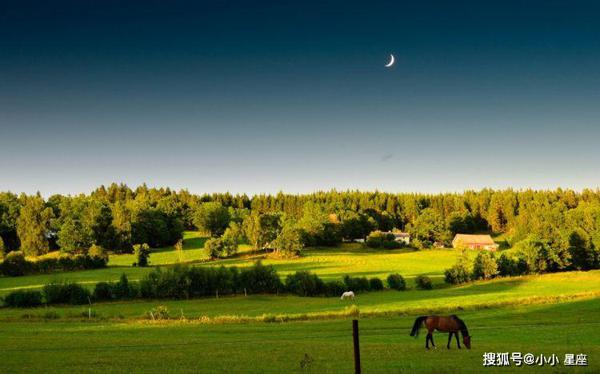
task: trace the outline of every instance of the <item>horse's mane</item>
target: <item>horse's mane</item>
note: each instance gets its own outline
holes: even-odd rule
[[[462,336],[469,336],[468,330],[466,325],[463,320],[461,320],[458,316],[454,315],[452,315],[452,317],[458,324],[462,334],[464,335]]]

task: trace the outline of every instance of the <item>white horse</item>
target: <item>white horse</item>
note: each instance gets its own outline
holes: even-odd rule
[[[347,291],[342,294],[340,299],[343,300],[347,298],[355,299],[355,295],[353,291]]]

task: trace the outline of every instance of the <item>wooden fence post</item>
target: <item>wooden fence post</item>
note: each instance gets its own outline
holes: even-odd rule
[[[353,320],[352,322],[353,334],[354,356],[355,374],[360,374],[361,372],[360,354],[359,341],[359,337],[358,320]]]

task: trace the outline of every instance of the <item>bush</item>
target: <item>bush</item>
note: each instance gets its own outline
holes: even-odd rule
[[[161,305],[154,308],[147,312],[147,316],[152,319],[155,320],[161,320],[168,319],[170,318],[170,314],[168,308],[165,306]]]
[[[46,304],[66,304],[79,305],[88,303],[91,296],[89,291],[81,285],[74,283],[57,283],[53,284],[49,284],[45,285],[42,291]]]
[[[74,261],[72,256],[70,255],[61,255],[58,259],[58,265],[60,270],[63,271],[70,271],[75,269],[75,261]]]
[[[205,242],[204,247],[211,258],[225,258],[237,252],[238,248],[237,238],[230,236],[223,235],[221,238],[216,238],[210,239]]]
[[[133,246],[137,260],[137,261],[136,265],[140,267],[147,267],[149,263],[150,249],[149,245],[145,243],[143,244],[137,244]]]
[[[149,273],[146,277],[140,281],[140,293],[142,297],[147,298],[185,299],[190,297],[191,280],[188,274],[188,269],[183,266],[176,266],[172,268],[164,270],[158,268]]]
[[[88,249],[88,251],[87,255],[92,258],[97,259],[108,261],[108,256],[105,250],[101,246],[94,244]]]
[[[117,299],[127,299],[137,297],[138,291],[134,284],[130,284],[126,275],[123,273],[120,277],[119,281],[113,285],[111,283],[111,292],[112,298]]]
[[[346,289],[346,287],[344,283],[340,281],[332,281],[328,282],[325,282],[324,286],[325,288],[325,292],[326,296],[335,297],[339,297]]]
[[[394,234],[380,231],[372,231],[368,236],[365,244],[369,247],[374,248],[396,249],[402,247],[401,243],[395,241],[395,237]]]
[[[165,298],[180,299],[192,297],[210,296],[221,295],[230,294],[247,286],[240,280],[241,274],[236,267],[228,268],[222,266],[218,268],[210,267],[198,267],[190,268],[183,266],[176,266],[172,268],[164,270],[158,268],[149,273],[145,278],[140,281],[139,293],[142,298]],[[276,292],[278,288],[274,288],[272,292]],[[264,285],[266,281],[262,283]]]
[[[31,263],[26,260],[23,252],[19,251],[13,251],[8,254],[5,258],[2,264],[2,273],[8,276],[21,276],[31,271]]]
[[[451,284],[460,284],[468,282],[470,279],[469,273],[467,268],[461,264],[457,264],[444,271],[445,282]]]
[[[352,277],[348,275],[343,276],[343,281],[346,287],[346,291],[352,291],[356,292],[363,291],[370,291],[370,285],[368,279],[365,277]]]
[[[479,279],[490,279],[494,277],[498,274],[498,266],[494,254],[490,252],[486,251],[480,251],[474,261],[472,278],[476,280]]]
[[[240,273],[240,283],[244,285],[248,292],[255,293],[274,293],[279,291],[282,287],[281,281],[275,269],[271,266],[264,266],[259,260],[253,267],[243,269]]]
[[[34,261],[27,261],[21,252],[11,252],[2,264],[2,273],[8,276],[20,276],[25,274],[46,273],[50,273],[56,271],[66,271],[90,269],[94,269],[106,267],[108,259],[106,258],[93,257],[86,255],[63,255],[58,258],[44,258]]]
[[[386,249],[398,249],[402,247],[403,245],[403,244],[394,240],[390,241],[384,241],[382,244],[383,248]]]
[[[43,258],[38,260],[34,263],[35,271],[38,273],[49,273],[55,271],[60,268],[59,264],[58,259],[54,258]]]
[[[469,258],[465,249],[461,254],[457,259],[456,263],[449,269],[445,270],[444,274],[445,278],[445,282],[451,284],[460,284],[470,281],[470,269]]]
[[[307,271],[297,271],[296,273],[288,275],[286,279],[286,290],[291,293],[301,296],[315,296],[325,294],[325,286],[323,281],[318,276]]]
[[[502,254],[498,259],[497,263],[498,267],[498,274],[501,276],[516,276],[526,274],[528,271],[528,267],[526,261],[523,259],[515,259],[506,255],[507,254]]]
[[[406,290],[406,283],[404,279],[401,275],[396,273],[397,274],[390,274],[387,278],[388,287],[392,289],[399,290]]]
[[[8,307],[24,308],[35,307],[42,305],[42,293],[38,291],[22,290],[18,290],[10,293],[4,298],[4,304]]]
[[[431,280],[428,276],[424,275],[420,275],[415,278],[415,281],[417,288],[425,290],[430,290],[434,287]]]
[[[372,291],[380,291],[384,289],[384,285],[381,279],[374,277],[376,278],[373,278],[369,279],[369,284],[371,292]]]
[[[113,299],[113,293],[112,284],[107,282],[100,282],[96,284],[93,292],[93,296],[94,300],[102,301],[111,300]]]

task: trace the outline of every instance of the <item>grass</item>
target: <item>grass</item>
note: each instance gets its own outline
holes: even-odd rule
[[[308,270],[317,274],[325,280],[340,279],[346,274],[362,276],[386,278],[390,273],[400,273],[409,280],[420,274],[429,275],[437,285],[443,283],[443,270],[454,264],[460,252],[450,249],[441,249],[417,251],[411,249],[391,250],[377,250],[365,248],[359,243],[345,244],[336,248],[311,248],[304,251],[302,257],[289,259],[263,259],[263,263],[273,265],[282,276],[301,270]],[[0,295],[21,288],[39,288],[47,283],[59,281],[71,281],[91,285],[101,281],[116,281],[123,272],[132,280],[140,280],[151,268],[139,268],[130,266],[136,261],[133,254],[111,255],[108,268],[102,269],[18,277],[0,277]],[[240,254],[233,258],[209,262],[203,247],[206,239],[195,232],[185,232],[183,262],[196,266],[250,266],[256,259],[262,259],[265,255],[252,253],[249,245],[241,245]],[[168,266],[179,262],[178,255],[172,246],[153,250],[150,256],[150,264],[154,266]],[[469,254],[474,257],[474,252]]]
[[[255,317],[264,314],[297,314],[341,312],[347,305],[356,304],[362,313],[386,314],[437,312],[487,308],[509,305],[555,302],[575,297],[597,297],[600,289],[600,270],[595,271],[561,273],[515,278],[507,278],[484,282],[477,282],[457,287],[450,287],[425,291],[419,290],[374,292],[359,294],[354,302],[342,302],[339,298],[262,295],[236,296],[187,300],[161,300],[157,301],[139,300],[124,302],[96,303],[93,307],[94,313],[104,318],[140,318],[149,310],[158,305],[166,305],[169,310],[177,315],[182,314],[188,318],[212,317],[226,315],[231,315]],[[17,320],[24,314],[28,314],[35,318],[43,318],[43,314],[50,310],[55,312],[63,318],[77,317],[88,310],[87,306],[60,306],[48,308],[40,308],[28,310],[18,309],[0,309],[0,320]]]
[[[183,323],[159,323],[65,322],[58,321],[3,323],[0,349],[3,353],[3,372],[38,372],[87,371],[100,372],[238,372],[261,373],[303,372],[320,373],[347,373],[353,370],[351,329],[349,320],[339,320],[283,323],[202,325]],[[597,312],[600,308],[600,299],[551,304],[461,312],[460,316],[465,320],[473,337],[473,350],[445,349],[447,334],[435,333],[438,350],[425,351],[423,334],[416,340],[409,337],[408,333],[415,316],[360,319],[360,344],[363,371],[367,373],[391,373],[404,372],[437,373],[445,372],[478,373],[482,371],[482,356],[484,352],[511,352],[557,354],[562,364],[554,369],[537,367],[485,368],[492,372],[566,372],[598,372],[600,368],[597,359],[600,355],[600,325],[597,320]],[[565,368],[562,363],[565,353],[584,353],[588,355],[589,368]],[[302,370],[301,361],[308,362]]]
[[[256,295],[186,300],[138,300],[93,304],[90,311],[89,306],[62,306],[26,309],[0,308],[0,350],[3,354],[2,372],[29,371],[59,372],[68,371],[171,372],[311,372],[352,372],[352,343],[349,319],[354,313],[353,304],[360,310],[361,350],[364,372],[477,373],[482,370],[482,353],[487,352],[557,353],[562,361],[565,353],[587,353],[590,361],[589,368],[568,368],[570,372],[600,372],[600,324],[597,319],[600,303],[600,271],[558,273],[536,276],[505,278],[453,287],[442,285],[443,270],[454,264],[459,252],[447,249],[419,251],[410,250],[370,250],[359,244],[346,244],[337,248],[314,248],[306,250],[302,257],[291,259],[264,258],[263,262],[274,266],[282,276],[300,270],[309,270],[328,280],[339,279],[345,274],[385,278],[388,274],[398,272],[409,280],[409,290],[362,293],[353,301],[342,301],[337,298],[308,298],[285,295]],[[407,336],[416,315],[458,313],[467,323],[473,336],[474,350],[424,350],[424,336],[415,341]],[[106,269],[0,279],[0,296],[18,288],[38,288],[49,282],[70,280],[91,286],[99,281],[116,281],[123,272],[133,281],[142,277],[151,269],[130,266],[135,260],[134,255],[113,255]],[[248,246],[242,246],[240,254],[234,258],[208,262],[203,246],[205,239],[197,233],[186,232],[182,262],[195,266],[248,266],[265,255],[252,252]],[[179,256],[171,247],[153,250],[150,259],[152,265],[167,266],[180,262]],[[420,274],[426,274],[433,278],[436,288],[430,291],[415,290],[411,279]],[[166,306],[174,319],[166,321],[148,321],[146,312],[160,305]],[[485,369],[491,371],[541,371],[537,367]],[[438,346],[445,346],[446,334],[435,334]],[[560,366],[552,371],[563,372],[566,367]],[[282,320],[295,322],[273,323]]]
[[[186,231],[184,234],[182,262],[191,262],[209,260],[203,247],[207,238],[200,235],[200,233],[192,231]],[[164,265],[173,264],[179,262],[179,258],[173,246],[153,249],[149,259],[152,265]],[[111,255],[110,257],[109,266],[130,266],[137,261],[135,254],[124,254],[122,255]]]

